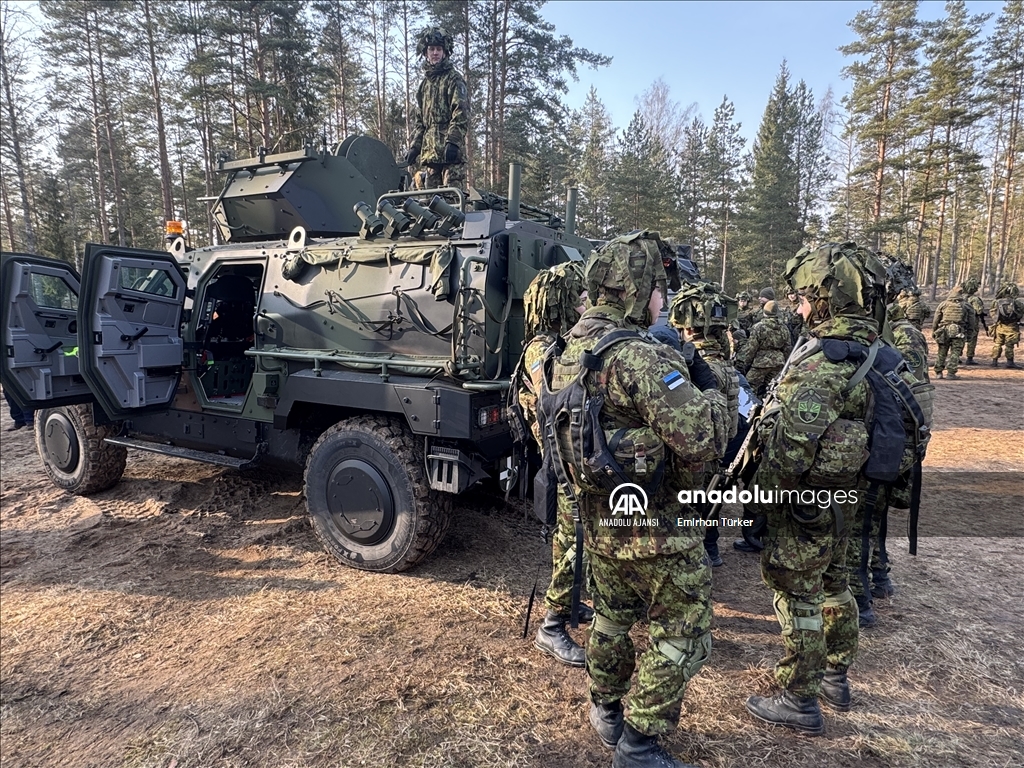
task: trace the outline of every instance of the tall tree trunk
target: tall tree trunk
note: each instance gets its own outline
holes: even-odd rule
[[[151,81],[153,90],[155,119],[157,132],[163,208],[165,221],[174,218],[173,196],[172,192],[173,184],[167,147],[166,128],[164,117],[159,75],[156,56],[156,46],[153,21],[151,13],[151,0],[143,0],[143,9],[146,22],[146,35],[150,66]]]
[[[105,134],[113,184],[113,197],[115,218],[117,230],[117,241],[120,246],[126,245],[126,230],[124,212],[125,207],[124,192],[121,180],[119,154],[114,129],[113,112],[108,90],[104,64],[105,59],[98,20],[94,13],[97,34],[96,41],[98,86],[102,109],[103,125]]]
[[[3,82],[3,94],[7,110],[8,132],[11,143],[11,151],[18,183],[18,188],[21,202],[26,250],[32,253],[36,252],[37,246],[33,223],[32,206],[28,188],[25,159],[22,153],[19,122],[15,106],[15,100],[7,58],[7,46],[0,40],[0,78]],[[12,244],[13,245],[13,225],[9,231]]]
[[[7,246],[6,250],[13,251],[19,250],[14,237],[15,230],[12,209],[7,184],[0,180],[0,204],[2,204],[6,226],[5,233],[0,233],[7,237]],[[3,245],[3,238],[0,236],[0,250],[4,250]]]
[[[985,243],[981,274],[981,284],[979,290],[980,295],[985,295],[990,283],[990,272],[992,264],[996,193],[999,177],[998,167],[1004,116],[1002,109],[997,112],[997,120],[994,131],[995,135],[990,180],[986,204],[986,212]]]
[[[94,67],[94,38],[95,30],[90,21],[90,16],[86,15],[84,19],[85,40],[87,51],[90,91],[90,103],[93,109],[92,119],[94,159],[96,171],[96,185],[100,232],[99,237],[101,244],[106,244],[109,240],[109,222],[107,214],[106,189],[102,148],[100,136],[100,123],[101,119],[99,94]]]
[[[936,245],[931,267],[932,273],[931,300],[935,300],[936,296],[942,249],[942,242],[944,231],[946,206],[949,193],[949,172],[951,161],[949,144],[950,130],[947,126],[944,171],[943,175],[944,185],[940,199]]]

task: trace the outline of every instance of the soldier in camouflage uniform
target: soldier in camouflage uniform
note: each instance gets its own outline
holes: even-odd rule
[[[523,296],[527,342],[516,376],[519,403],[537,445],[542,448],[543,443],[536,417],[536,400],[543,358],[548,348],[559,342],[560,334],[575,324],[583,310],[582,263],[570,262],[553,267],[538,274]],[[567,666],[581,667],[585,665],[585,650],[576,643],[565,627],[570,617],[575,558],[575,524],[565,495],[559,492],[557,502],[557,519],[552,538],[552,575],[545,597],[547,612],[535,639],[535,647]],[[590,622],[594,611],[581,604],[579,613],[580,621]]]
[[[838,711],[848,711],[851,699],[847,672],[855,659],[858,643],[858,611],[849,587],[846,564],[849,526],[864,496],[849,499],[849,491],[858,487],[861,468],[867,457],[868,382],[862,380],[847,388],[859,364],[824,352],[848,340],[868,347],[879,335],[879,322],[874,316],[876,303],[884,300],[884,269],[871,252],[847,242],[803,249],[787,264],[786,279],[801,295],[801,311],[810,335],[795,351],[777,387],[778,403],[762,420],[758,435],[763,441],[763,457],[753,482],[761,488],[819,491],[823,489],[847,492],[830,496],[830,503],[793,501],[763,506],[768,519],[768,533],[760,564],[764,581],[775,593],[774,604],[787,654],[776,664],[775,676],[783,691],[772,697],[750,696],[746,705],[750,714],[763,721],[817,736],[825,729],[817,697]]]
[[[933,312],[931,308],[921,297],[919,288],[915,288],[911,290],[907,288],[900,293],[898,300],[900,304],[904,309],[906,318],[917,328],[921,330],[925,321],[932,316]]]
[[[417,54],[425,57],[424,76],[417,93],[417,111],[413,141],[405,159],[410,165],[418,160],[427,172],[424,183],[427,188],[449,187],[466,188],[466,161],[464,145],[469,121],[469,107],[468,92],[464,78],[454,67],[450,58],[453,48],[453,38],[442,28],[434,27],[421,32],[417,45]]]
[[[803,319],[799,313],[799,309],[800,303],[798,294],[790,291],[787,295],[788,305],[782,309],[781,316],[790,331],[792,343],[796,344],[803,331],[804,327]]]
[[[1004,349],[1008,368],[1016,368],[1014,357],[1015,346],[1020,341],[1020,325],[1024,317],[1024,302],[1019,297],[1019,289],[1017,285],[1007,281],[1000,288],[992,305],[991,312],[995,324],[992,334],[994,342],[992,352],[992,366],[997,368],[999,358]]]
[[[675,488],[697,488],[705,463],[725,452],[726,399],[715,390],[714,376],[698,354],[689,368],[680,354],[643,333],[663,307],[666,277],[656,233],[637,232],[613,240],[591,257],[585,274],[590,306],[568,334],[562,355],[546,359],[544,387],[540,390],[538,410],[544,413],[557,393],[581,377],[588,393],[604,396],[599,418],[605,437],[630,451],[646,446],[645,472],[659,453],[663,457],[664,479],[651,490],[644,519],[658,521],[659,527],[606,528],[602,523],[610,517],[610,497],[589,485],[582,465],[568,464],[569,488],[578,505],[591,566],[596,614],[585,650],[591,698],[590,720],[602,741],[615,751],[614,765],[620,768],[679,768],[683,765],[664,752],[657,739],[677,727],[685,687],[710,654],[711,572],[702,545],[703,527],[676,527],[676,518],[695,514],[676,503]],[[637,682],[625,713],[622,706],[637,662],[629,631],[636,622],[647,619],[651,646],[640,658]],[[587,355],[604,336],[623,329],[642,333],[611,346],[596,365]],[[548,438],[559,457],[576,455],[564,445],[571,438],[553,429]]]
[[[967,338],[972,333],[977,333],[978,324],[976,315],[966,300],[960,287],[956,286],[936,310],[933,326],[933,337],[937,344],[937,353],[934,370],[938,378],[943,378],[944,369],[948,371],[948,379],[956,379],[961,355]]]
[[[736,366],[739,371],[745,374],[749,383],[759,397],[763,398],[769,384],[782,368],[793,347],[789,328],[780,320],[775,302],[770,300],[765,303],[763,310],[764,318],[755,325],[741,355],[737,357]]]
[[[976,278],[970,278],[963,283],[961,287],[968,303],[977,315],[978,325],[984,328],[988,333],[988,325],[986,319],[988,314],[985,308],[983,299],[976,294],[980,286],[980,281]],[[966,357],[963,365],[976,365],[974,359],[977,343],[980,333],[980,327],[975,327],[974,331],[969,334],[966,340],[965,350]]]
[[[741,291],[736,297],[738,304],[738,312],[737,321],[739,328],[748,333],[748,335],[755,322],[754,316],[756,311],[750,306],[751,294],[746,291]]]
[[[720,340],[727,326],[728,318],[709,317],[705,307],[707,302],[724,307],[728,300],[709,285],[701,284],[684,286],[674,297],[669,312],[669,322],[681,332],[685,341],[692,343],[711,370],[715,377],[717,390],[727,397],[729,424],[728,436],[731,441],[737,433],[739,421],[739,376],[734,366],[729,360]],[[724,565],[718,546],[720,529],[717,525],[707,526],[703,545],[713,567]],[[701,487],[706,487],[719,468],[719,462],[707,462]]]

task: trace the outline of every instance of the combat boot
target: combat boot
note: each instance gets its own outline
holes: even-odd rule
[[[1008,361],[1005,367],[1008,369],[1014,369],[1018,368],[1014,361],[1010,360],[1012,361]]]
[[[864,595],[858,595],[855,597],[859,612],[859,628],[870,628],[875,626],[877,622],[877,618],[873,610],[871,599]]]
[[[756,546],[748,541],[747,539],[736,539],[733,544],[734,549],[742,552],[755,553],[762,551],[763,547],[763,542],[760,546]]]
[[[541,651],[567,666],[578,667],[585,666],[585,649],[577,644],[566,630],[566,623],[570,617],[548,611],[536,635],[535,646]]]
[[[943,371],[935,371],[935,374],[938,379],[942,379],[944,376]]]
[[[706,553],[710,561],[711,567],[718,567],[723,565],[724,561],[722,560],[717,542],[707,543],[704,546]]]
[[[874,570],[872,573],[872,588],[871,593],[874,598],[886,599],[894,595],[896,591],[887,571],[883,570]]]
[[[851,709],[851,693],[846,671],[845,673],[833,668],[827,668],[821,684],[820,698],[833,709],[845,713]]]
[[[747,699],[746,708],[755,718],[770,724],[784,726],[808,735],[821,735],[824,731],[824,722],[817,698],[801,698],[785,690],[771,697],[752,696]]]
[[[621,700],[608,704],[591,703],[589,714],[589,720],[603,744],[610,749],[615,749],[622,735],[624,721]]]
[[[996,368],[998,367],[998,358],[994,358],[991,363],[991,367]]]
[[[967,358],[964,362],[963,364],[968,366],[972,366],[977,365],[973,358]]]
[[[958,375],[955,371],[951,371],[947,374],[946,378],[951,380],[960,378],[959,377]],[[940,377],[941,379],[941,375],[940,373]]]
[[[678,761],[664,750],[659,743],[657,736],[646,736],[635,729],[628,723],[624,723],[622,735],[617,744],[613,760],[613,768],[694,768],[696,767]]]

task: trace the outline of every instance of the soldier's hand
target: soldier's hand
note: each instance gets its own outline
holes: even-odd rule
[[[449,141],[445,146],[444,157],[444,164],[455,164],[459,162],[459,149],[457,145]]]
[[[701,357],[700,352],[696,350],[692,360],[688,362],[691,382],[696,387],[702,391],[713,390],[717,390],[718,386],[718,382],[707,363]]]
[[[419,155],[419,149],[414,147],[409,149],[405,156],[405,160],[406,164],[411,165],[418,159]]]

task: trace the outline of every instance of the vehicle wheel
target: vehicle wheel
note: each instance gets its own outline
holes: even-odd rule
[[[398,572],[408,569],[428,556],[444,537],[450,523],[452,504],[451,495],[430,490],[425,471],[422,447],[406,427],[396,420],[378,416],[361,416],[339,422],[321,435],[310,452],[305,469],[305,490],[306,504],[315,534],[330,554],[346,565],[365,570],[384,572]]]
[[[38,411],[35,420],[35,432],[37,448],[47,474],[55,485],[75,495],[88,495],[108,489],[117,483],[123,474],[126,464],[127,448],[104,443],[104,438],[118,434],[120,428],[118,424],[96,426],[93,421],[92,406],[85,404]]]

